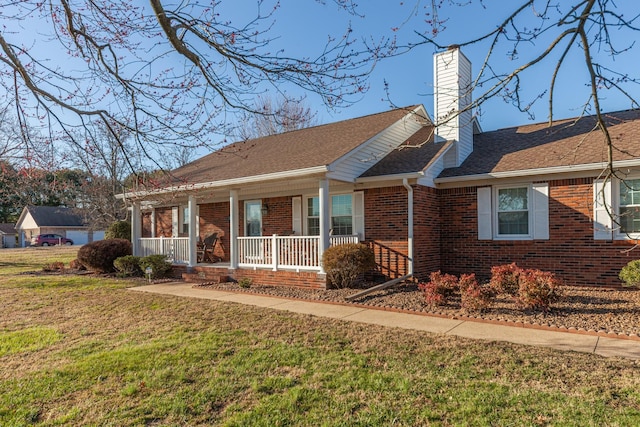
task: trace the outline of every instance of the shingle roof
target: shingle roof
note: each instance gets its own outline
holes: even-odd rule
[[[595,115],[581,118],[555,121],[551,126],[544,123],[515,127],[482,133],[474,136],[474,150],[459,168],[445,169],[439,177],[455,177],[556,167],[598,163],[607,161],[607,146],[602,132],[595,127],[596,121]],[[615,148],[613,153],[615,161],[636,159],[640,158],[640,110],[629,110],[605,114],[605,119]]]
[[[0,233],[12,235],[18,233],[15,229],[15,224],[13,223],[0,223]]]
[[[83,226],[84,224],[82,219],[79,215],[75,214],[71,208],[47,206],[28,206],[27,209],[39,227],[47,226],[52,227],[65,227],[63,226],[74,227]]]
[[[412,135],[402,144],[365,172],[360,176],[367,177],[418,172],[422,170],[448,145],[444,143],[434,144],[434,126],[424,126]]]
[[[413,106],[338,122],[232,144],[173,171],[176,182],[192,183],[204,183],[309,168],[328,165],[346,154],[401,119],[418,106]]]

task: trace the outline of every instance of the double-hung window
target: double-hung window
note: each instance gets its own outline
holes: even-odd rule
[[[625,234],[629,234],[640,233],[640,179],[620,181],[619,200],[619,221],[620,231]]]
[[[526,237],[530,236],[529,186],[524,187],[504,188],[497,188],[496,195],[496,206],[497,236],[519,236]]]
[[[333,235],[349,235],[353,234],[353,202],[351,193],[350,194],[334,195],[330,197],[330,225]],[[308,235],[320,235],[320,218],[319,197],[309,197],[307,200],[307,231]]]

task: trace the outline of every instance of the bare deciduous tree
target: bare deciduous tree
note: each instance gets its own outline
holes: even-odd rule
[[[252,139],[310,127],[316,124],[316,115],[311,108],[306,105],[303,100],[292,100],[282,97],[276,99],[272,99],[264,96],[259,96],[256,104],[260,113],[246,113],[242,116],[238,129],[238,138],[242,140]]]
[[[366,79],[372,64],[381,53],[378,49],[356,48],[349,27],[341,35],[329,38],[324,50],[299,58],[273,48],[272,24],[280,4],[276,1],[256,1],[256,14],[242,23],[221,15],[222,1],[167,2],[152,0],[146,6],[134,0],[24,0],[0,4],[0,22],[4,26],[0,38],[0,86],[11,95],[20,123],[37,123],[52,143],[64,137],[79,148],[95,143],[96,127],[105,128],[118,143],[131,171],[136,170],[125,143],[119,138],[123,130],[131,136],[137,150],[150,159],[158,159],[166,146],[196,147],[216,145],[216,140],[232,134],[227,124],[228,115],[236,111],[259,112],[252,100],[268,86],[291,84],[318,94],[327,105],[336,106],[346,102],[350,96],[366,89]],[[349,0],[334,0],[336,8],[355,14],[355,5]],[[79,129],[93,129],[89,132],[78,132]]]

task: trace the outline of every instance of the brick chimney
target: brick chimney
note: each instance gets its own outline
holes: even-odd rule
[[[436,122],[436,143],[451,140],[456,141],[454,149],[450,151],[446,159],[446,167],[455,167],[460,165],[473,150],[473,116],[470,106],[472,102],[471,83],[471,63],[462,53],[457,45],[452,45],[446,51],[434,54],[434,118]]]

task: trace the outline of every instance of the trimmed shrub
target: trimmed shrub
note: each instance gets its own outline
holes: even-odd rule
[[[519,277],[523,270],[514,263],[491,267],[491,274],[492,274],[489,285],[496,294],[504,294],[516,297],[519,291]]]
[[[625,286],[636,286],[640,285],[640,260],[634,260],[629,262],[626,266],[622,268],[619,274],[619,278],[623,281]]]
[[[362,274],[373,269],[376,265],[373,251],[364,244],[353,243],[333,246],[329,247],[323,254],[323,266],[327,276],[328,283],[333,286],[339,288],[344,288],[353,286]]]
[[[470,311],[482,311],[489,307],[493,297],[493,293],[490,287],[479,284],[476,279],[475,274],[462,274],[458,283],[461,296],[461,307]]]
[[[167,277],[172,268],[171,263],[167,259],[166,255],[149,255],[140,259],[139,264],[142,273],[146,276],[146,270],[149,266],[152,270],[151,277],[153,279],[159,279]]]
[[[252,284],[252,279],[248,277],[244,277],[238,281],[238,285],[242,288],[250,288]]]
[[[528,309],[539,309],[545,311],[549,310],[551,304],[558,301],[561,297],[560,282],[553,273],[532,269],[522,270],[519,276],[519,290],[516,302],[520,307]]]
[[[418,285],[420,290],[424,291],[425,300],[427,304],[432,306],[439,305],[445,305],[449,297],[454,293],[458,286],[458,280],[456,276],[448,274],[444,274],[439,271],[430,273],[430,281],[427,283],[421,283]]]
[[[143,275],[143,273],[140,267],[140,257],[135,256],[131,255],[125,255],[127,256],[120,257],[114,260],[114,266],[119,275],[123,277],[139,277]]]
[[[125,239],[131,241],[131,224],[126,221],[117,221],[112,223],[105,232],[105,239]]]
[[[78,251],[78,260],[89,270],[101,273],[110,273],[114,271],[114,261],[118,258],[132,254],[132,247],[131,242],[125,239],[108,239],[89,243],[81,247]]]

